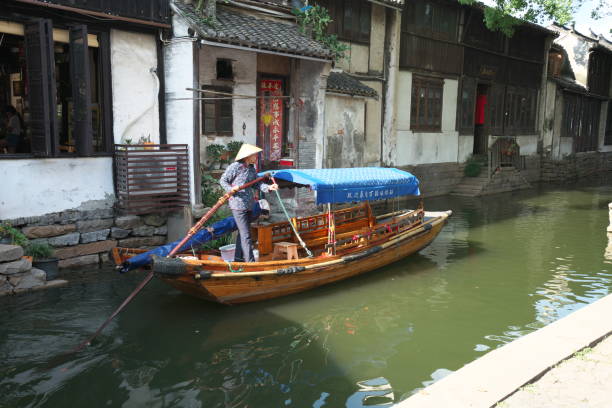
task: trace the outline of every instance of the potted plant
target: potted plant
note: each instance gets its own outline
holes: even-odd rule
[[[25,255],[33,257],[32,266],[46,272],[46,281],[55,280],[58,276],[58,267],[59,259],[53,256],[53,251],[52,247],[45,243],[33,243],[25,246]]]
[[[242,141],[232,141],[227,144],[226,148],[229,154],[229,161],[234,160],[243,143]]]
[[[206,147],[207,157],[211,169],[219,169],[221,165],[221,157],[226,148],[222,145],[218,144],[211,144]]]
[[[19,245],[25,247],[29,242],[27,238],[22,232],[11,225],[7,223],[0,223],[0,244]]]

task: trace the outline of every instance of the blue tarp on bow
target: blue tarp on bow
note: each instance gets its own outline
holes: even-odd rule
[[[192,249],[196,249],[201,245],[213,239],[219,238],[221,236],[234,231],[237,229],[234,217],[230,216],[209,226],[213,229],[213,234],[206,229],[203,229],[198,232],[189,240],[184,244],[178,252],[188,251]],[[178,240],[148,251],[135,256],[125,261],[122,265],[120,272],[123,273],[148,265],[152,259],[152,255],[156,255],[160,257],[166,257],[181,240]],[[256,202],[253,208],[253,219],[258,218],[261,213],[261,210],[258,202]]]
[[[271,174],[274,178],[309,186],[316,191],[316,204],[337,203],[378,200],[408,195],[420,195],[419,182],[415,176],[408,172],[393,168],[365,167],[367,168],[345,168],[286,170],[270,171],[259,174]]]

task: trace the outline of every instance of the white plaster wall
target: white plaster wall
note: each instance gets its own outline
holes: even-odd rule
[[[533,135],[531,136],[517,136],[517,143],[520,147],[520,154],[523,156],[537,155],[538,136]]]
[[[576,81],[586,87],[587,85],[588,64],[589,56],[589,50],[594,44],[572,33],[567,32],[561,34],[554,42],[562,46],[568,55],[568,60],[575,76]]]
[[[37,216],[79,207],[85,202],[93,200],[114,200],[112,158],[77,158],[14,160],[3,160],[0,169],[0,178],[2,185],[0,192],[0,219],[9,219],[32,216]]]
[[[371,24],[370,43],[369,70],[373,72],[378,72],[382,73],[383,69],[384,56],[385,48],[384,50],[385,30],[385,7],[377,4],[372,4]]]
[[[257,53],[210,46],[203,46],[199,52],[199,74],[200,86],[207,85],[217,85],[231,87],[234,93],[255,96],[257,92]],[[234,99],[233,104],[233,137],[225,136],[201,135],[200,150],[202,158],[206,157],[205,149],[208,144],[226,144],[231,141],[242,141],[256,145],[257,125],[257,99]],[[218,58],[231,60],[234,77],[234,81],[217,81],[216,76],[216,62]],[[247,126],[243,132],[243,124]],[[200,135],[202,131],[201,125],[199,130]]]
[[[559,158],[563,158],[564,156],[571,155],[573,152],[573,138],[569,137],[561,137],[560,140],[560,154]]]
[[[474,135],[460,135],[458,138],[458,155],[457,162],[464,162],[473,154],[474,144]]]
[[[356,98],[349,96],[340,96],[327,94],[325,101],[325,110],[326,114],[325,127],[326,142],[325,151],[326,167],[360,167],[364,165],[364,150],[366,149],[365,126],[365,106],[366,102],[364,98]]]
[[[542,132],[543,148],[545,152],[552,151],[554,132],[555,110],[556,91],[557,87],[556,83],[547,80],[544,102],[544,118]]]
[[[157,68],[157,59],[156,40],[153,35],[116,30],[111,30],[111,60],[114,138],[116,143],[125,143],[127,138],[136,144],[141,137],[148,137],[154,142],[159,142],[159,109],[158,104],[159,82],[155,74],[150,71]]]
[[[456,162],[460,161],[459,152],[459,135],[455,129],[456,113],[456,106],[458,87],[458,80],[444,79],[441,132],[423,133],[415,133],[410,130],[410,120],[412,73],[408,71],[400,71],[398,75],[397,118],[397,154],[396,165],[400,166],[433,163]]]
[[[336,68],[353,73],[368,73],[370,56],[369,57],[370,47],[367,45],[347,42],[343,42],[344,44],[349,46],[349,48],[345,53],[345,58],[335,63]]]
[[[167,143],[172,144],[188,144],[189,157],[193,158],[194,138],[194,102],[191,98],[195,96],[193,92],[185,90],[188,88],[193,88],[197,86],[194,82],[193,49],[194,42],[189,38],[176,38],[164,47],[166,107],[166,125]],[[192,204],[195,204],[195,185],[194,162],[190,159],[190,191]]]
[[[366,127],[365,131],[366,145],[364,153],[364,165],[380,165],[381,149],[381,127],[383,118],[382,105],[382,91],[383,93],[382,83],[378,81],[361,81],[366,85],[376,90],[379,96],[379,99],[369,98],[366,99],[366,116],[365,123]]]
[[[389,19],[385,21],[388,26],[388,37],[386,40],[388,56],[387,67],[387,79],[385,86],[384,100],[383,104],[384,108],[383,117],[381,165],[396,166],[397,146],[397,117],[398,115],[397,104],[399,89],[398,81],[399,67],[401,15],[400,10],[395,10],[394,12],[389,14]]]

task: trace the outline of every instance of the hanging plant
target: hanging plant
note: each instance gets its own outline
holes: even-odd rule
[[[336,35],[327,33],[327,26],[333,21],[331,18],[327,9],[318,5],[308,6],[299,9],[294,9],[293,13],[296,17],[300,30],[304,33],[310,34],[314,40],[321,43],[327,48],[332,51],[333,57],[335,61],[339,61],[345,57],[345,52],[348,50],[349,46],[339,41]]]

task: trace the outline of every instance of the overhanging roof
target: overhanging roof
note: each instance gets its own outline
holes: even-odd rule
[[[332,60],[332,51],[322,45],[300,31],[299,27],[293,23],[286,23],[267,18],[261,18],[218,4],[216,23],[211,24],[198,12],[194,9],[193,5],[188,5],[179,0],[175,0],[174,4],[180,16],[184,18],[193,30],[197,32],[203,39],[217,43],[221,46],[225,44],[250,48],[254,51],[260,50],[271,51],[298,56],[304,56],[328,60]]]
[[[343,72],[330,72],[327,82],[327,91],[355,96],[378,98],[378,93],[373,89],[367,86],[358,80]]]

